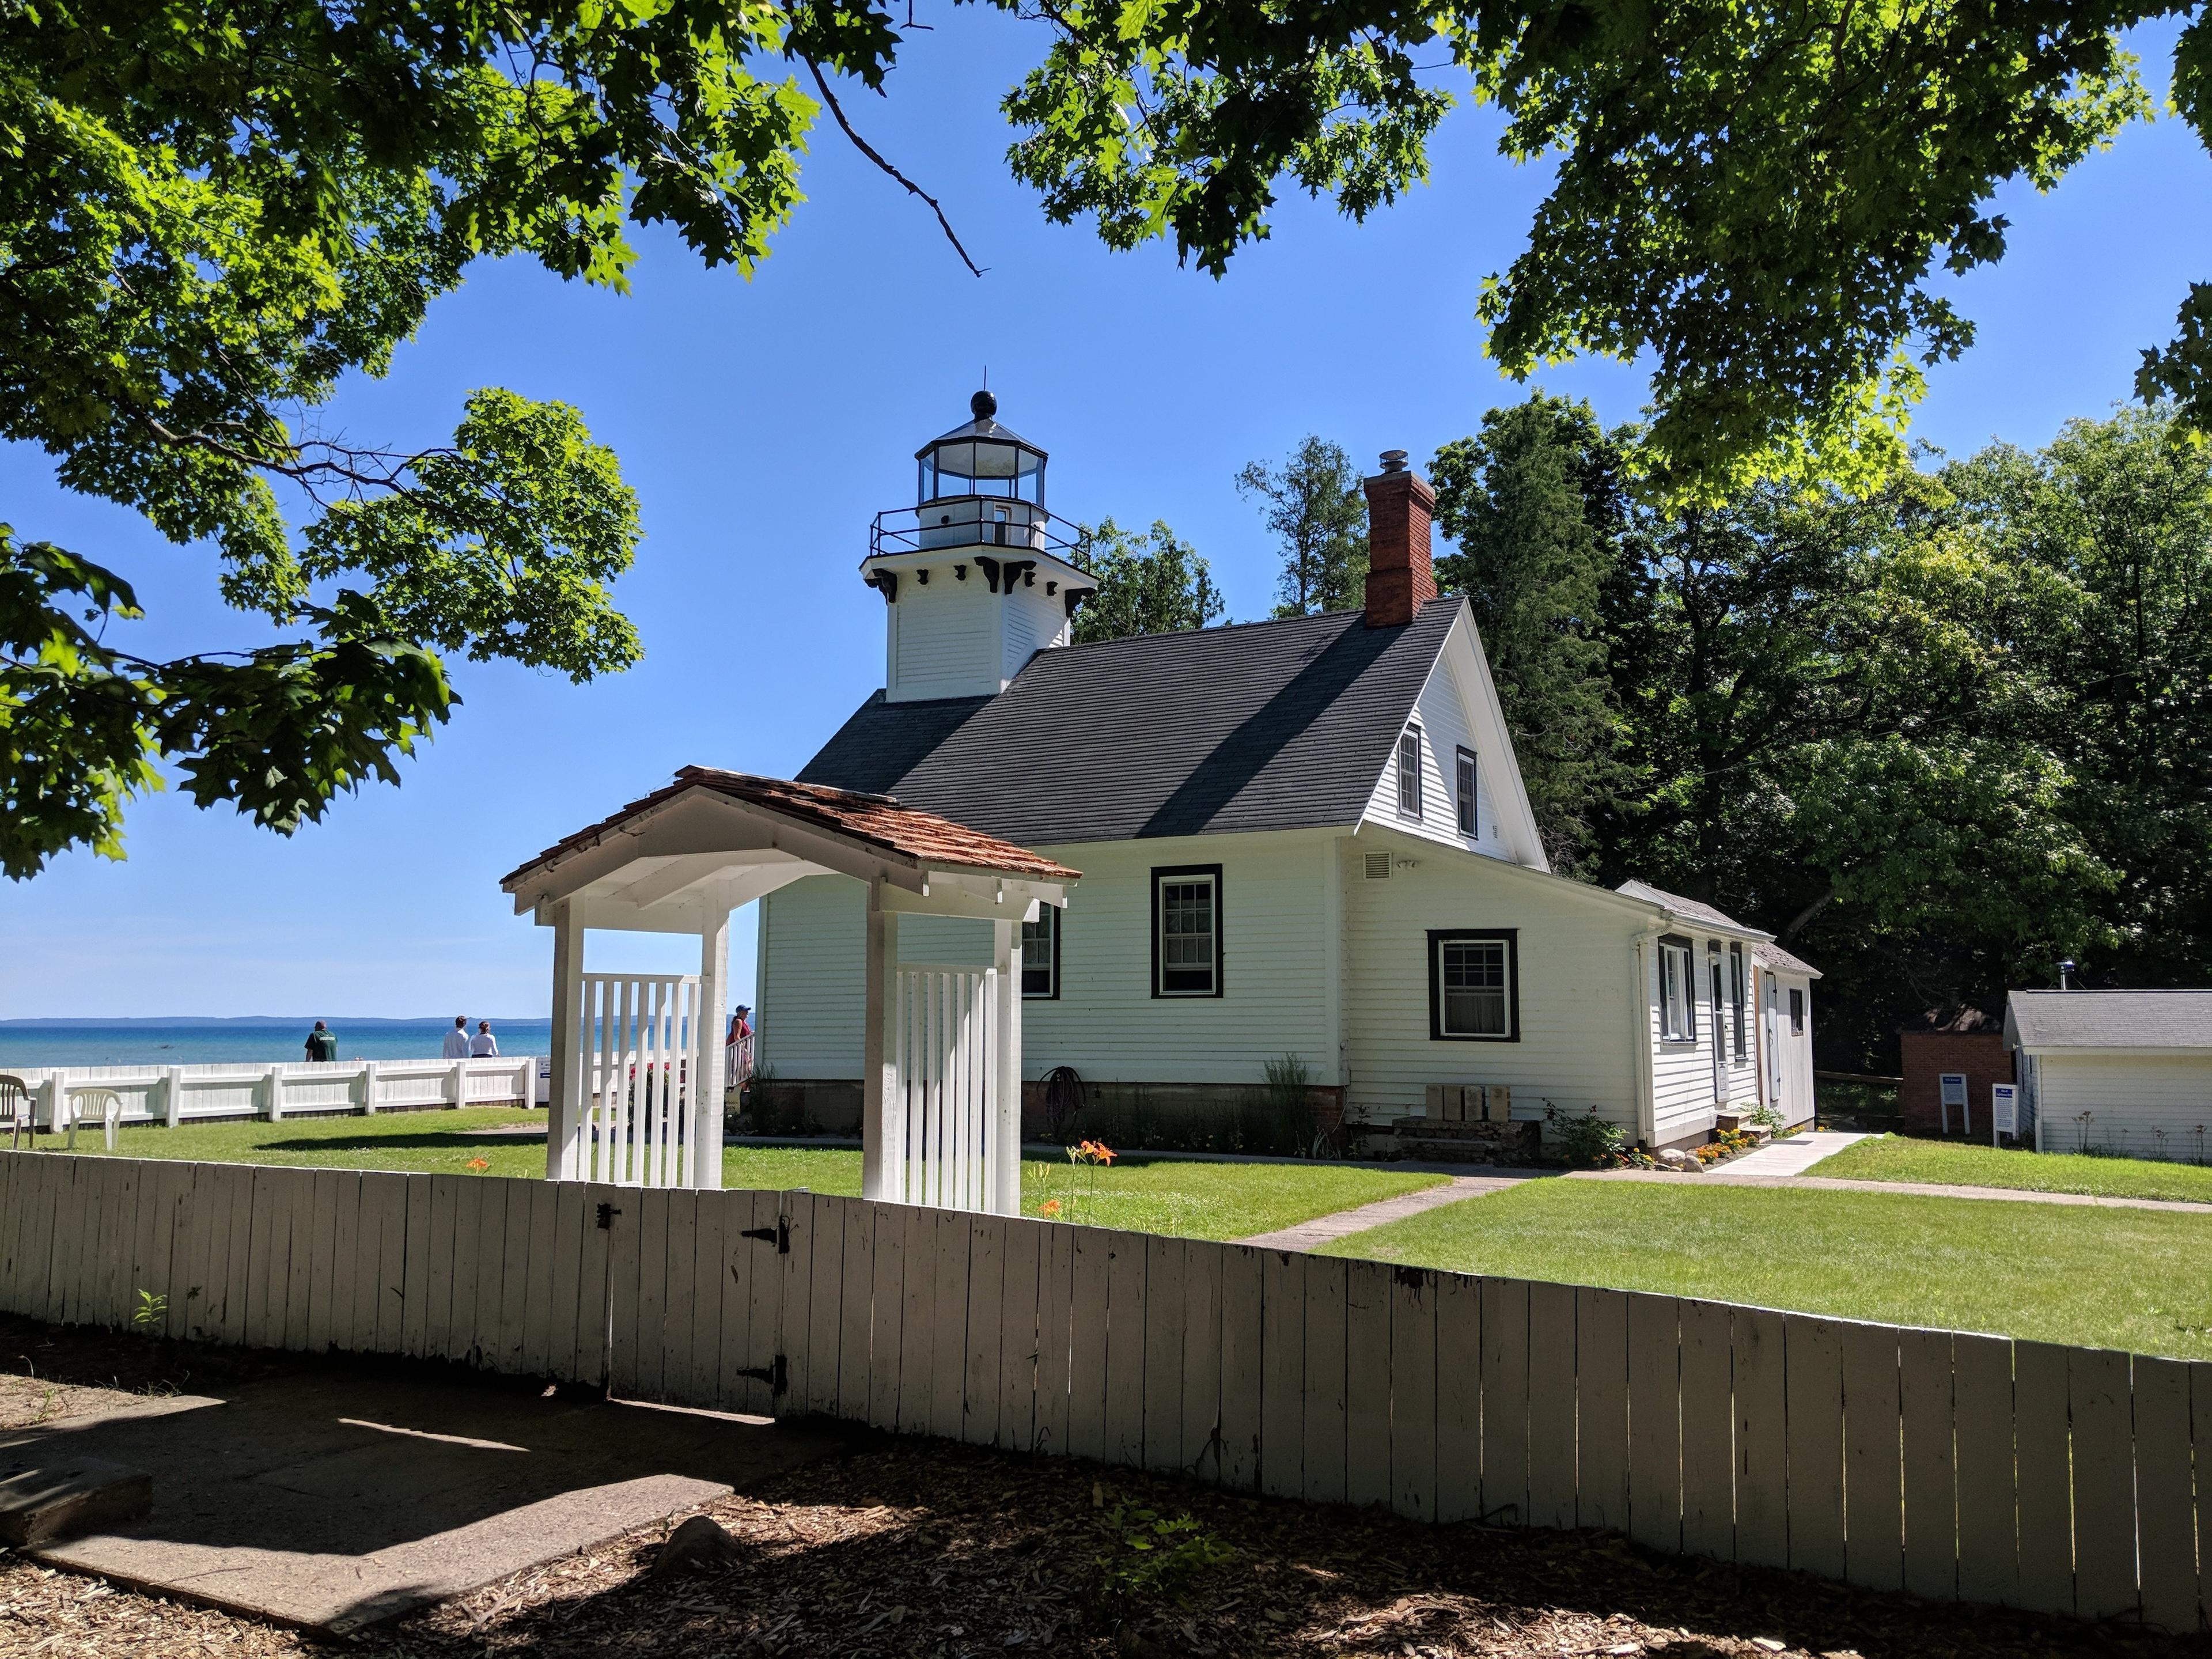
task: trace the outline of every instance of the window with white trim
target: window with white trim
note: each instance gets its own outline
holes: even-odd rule
[[[1153,872],[1153,995],[1157,997],[1218,997],[1222,993],[1221,866],[1155,868]]]
[[[1431,1040],[1518,1041],[1516,930],[1430,930],[1431,1033]]]
[[[1695,1042],[1697,1036],[1693,945],[1686,939],[1662,938],[1659,944],[1660,993],[1662,1039],[1670,1042]]]
[[[1423,814],[1422,738],[1419,726],[1412,726],[1402,734],[1398,749],[1398,806],[1402,814],[1419,819]]]
[[[1027,1000],[1057,1000],[1060,981],[1060,908],[1040,902],[1036,921],[1023,922],[1021,934],[1022,960],[1022,994]]]
[[[1477,764],[1475,754],[1469,749],[1462,746],[1456,750],[1455,779],[1458,830],[1463,835],[1474,839],[1479,836],[1477,812]]]
[[[1803,1035],[1805,1029],[1805,994],[1802,988],[1792,988],[1788,994],[1791,1035]]]
[[[1732,1050],[1735,1059],[1741,1060],[1747,1057],[1746,1003],[1747,999],[1745,955],[1741,943],[1732,943],[1729,947],[1729,983]]]

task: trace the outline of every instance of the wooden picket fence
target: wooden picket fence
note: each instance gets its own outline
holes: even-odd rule
[[[2211,1594],[2212,1365],[1552,1283],[1464,1276],[1224,1244],[806,1194],[629,1188],[571,1183],[0,1152],[0,1307],[58,1323],[147,1324],[168,1335],[275,1348],[403,1354],[609,1386],[619,1396],[760,1413],[817,1413],[1018,1450],[1073,1454],[1307,1501],[1379,1506],[1419,1519],[1604,1528],[1661,1549],[1805,1571],[1874,1588],[2196,1630]]]

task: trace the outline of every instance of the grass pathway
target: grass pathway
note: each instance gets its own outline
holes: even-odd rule
[[[1446,1175],[1330,1163],[1246,1164],[1147,1158],[1127,1154],[1106,1170],[1077,1171],[1064,1163],[1028,1158],[1023,1164],[1023,1213],[1034,1217],[1056,1201],[1059,1218],[1126,1231],[1224,1240],[1263,1233],[1447,1182]],[[118,1156],[542,1178],[544,1169],[544,1112],[490,1108],[266,1121],[256,1120],[126,1128],[119,1133]],[[723,1151],[725,1187],[860,1195],[862,1155],[853,1148],[732,1146]],[[101,1156],[100,1135],[79,1133],[79,1153]],[[58,1149],[59,1137],[40,1136],[41,1149]]]
[[[1994,1203],[1857,1187],[1840,1191],[1811,1176],[1783,1187],[1735,1184],[1711,1176],[1669,1176],[1644,1181],[1565,1179],[1522,1182],[1510,1191],[1444,1206],[1322,1246],[1322,1253],[1453,1270],[1715,1299],[1910,1325],[1987,1332],[2061,1343],[2212,1360],[2212,1214],[2042,1203]]]

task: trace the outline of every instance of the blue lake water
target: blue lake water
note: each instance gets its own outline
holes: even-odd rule
[[[301,1060],[311,1018],[291,1021],[240,1020],[176,1025],[136,1021],[104,1024],[0,1022],[0,1069],[56,1066],[187,1065]],[[335,1016],[323,1016],[337,1037],[340,1059],[410,1059],[438,1056],[451,1018],[421,1021],[379,1020],[353,1023]],[[544,1054],[550,1048],[550,1019],[503,1021],[494,1018],[491,1024],[503,1054]]]

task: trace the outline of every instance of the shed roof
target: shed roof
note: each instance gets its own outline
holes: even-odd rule
[[[2008,998],[2008,1023],[2021,1047],[2034,1049],[2161,1048],[2212,1049],[2212,990],[2014,990]]]
[[[1806,976],[1810,980],[1822,977],[1821,972],[1770,939],[1758,941],[1751,947],[1753,960],[1778,972]]]
[[[1466,601],[1449,595],[1425,605],[1411,624],[1370,629],[1359,611],[1135,637],[1038,652],[999,696],[891,703],[875,692],[799,774],[802,782],[890,793],[1004,838],[1034,845],[1356,824]]]
[[[751,804],[805,823],[936,866],[970,869],[1052,882],[1077,880],[1079,872],[1019,846],[879,794],[694,766],[680,769],[672,783],[557,842],[503,878],[502,886],[511,889],[537,868],[597,843],[635,818],[694,788]]]
[[[1624,896],[1661,906],[1680,918],[1747,935],[1765,937],[1764,931],[1740,922],[1708,903],[1661,890],[1638,879],[1630,879],[1613,890]]]

